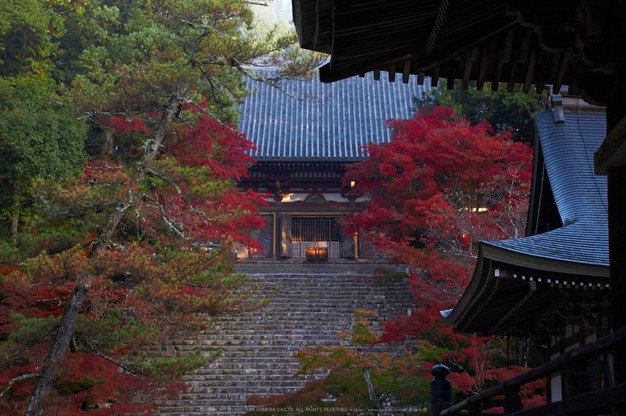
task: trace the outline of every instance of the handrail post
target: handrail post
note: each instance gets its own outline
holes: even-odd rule
[[[504,400],[504,414],[509,414],[521,411],[523,410],[523,407],[520,395],[520,386],[506,386],[504,390],[505,395]]]
[[[431,411],[431,416],[439,416],[441,411],[446,409],[452,406],[452,389],[450,381],[446,377],[450,374],[450,370],[443,364],[439,363],[431,369],[431,374],[436,378],[431,381],[431,401],[430,405]]]
[[[467,412],[468,416],[481,416],[481,403],[475,403],[469,402],[467,408]]]
[[[570,397],[582,394],[591,391],[591,387],[590,376],[588,370],[588,365],[587,361],[579,360],[573,360],[569,356],[565,363],[565,375],[563,384],[564,392],[564,397]]]

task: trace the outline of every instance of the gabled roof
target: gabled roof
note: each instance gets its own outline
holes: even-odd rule
[[[240,128],[259,149],[251,154],[259,161],[351,161],[363,159],[364,155],[358,149],[369,142],[379,143],[391,140],[391,133],[385,123],[391,119],[409,119],[414,113],[413,98],[422,96],[429,87],[428,79],[421,87],[414,76],[406,86],[399,80],[394,83],[375,82],[371,74],[361,78],[352,78],[331,84],[325,84],[316,79],[308,82],[298,81],[285,81],[279,85],[284,92],[263,83],[251,81],[248,87],[253,93],[240,108],[243,112],[241,117]],[[304,99],[292,98],[285,93]]]
[[[462,331],[498,332],[510,323],[514,311],[524,310],[524,318],[515,317],[515,326],[531,330],[545,307],[560,296],[559,288],[565,287],[574,290],[606,289],[609,282],[608,225],[606,177],[595,175],[593,169],[593,154],[603,140],[606,129],[605,113],[582,112],[565,112],[565,124],[556,125],[551,111],[535,115],[540,149],[536,149],[535,167],[533,176],[533,192],[539,195],[542,175],[546,174],[563,226],[550,231],[517,239],[481,243],[477,263],[471,282],[456,306],[445,318],[446,323],[456,326]],[[529,216],[542,215],[532,211]],[[537,157],[540,152],[544,157]]]
[[[545,167],[556,204],[564,226],[545,233],[518,239],[488,242],[484,244],[529,256],[588,265],[608,266],[608,228],[607,183],[606,176],[599,176],[594,174],[593,154],[601,144],[605,136],[606,128],[606,118],[604,113],[565,112],[565,123],[557,126],[550,111],[535,115],[535,121],[545,162]]]

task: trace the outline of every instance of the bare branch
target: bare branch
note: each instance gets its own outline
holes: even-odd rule
[[[181,199],[186,202],[188,207],[190,211],[199,216],[204,222],[206,224],[216,220],[207,216],[206,213],[193,207],[187,196],[179,186],[170,180],[166,176],[161,175],[152,168],[147,168],[146,173],[155,177],[165,182],[173,188]],[[166,215],[162,207],[162,205],[157,203],[158,208],[159,208],[164,216]],[[180,230],[176,229],[179,233],[180,235]]]
[[[35,339],[27,343],[28,346],[31,347],[33,346],[43,339],[47,338],[48,337],[53,334],[53,333],[59,329],[59,325],[54,325],[52,329],[46,333]]]
[[[289,93],[276,84],[271,82],[266,78],[252,71],[238,65],[237,69],[245,75],[254,81],[261,82],[278,90],[287,96],[294,99],[301,101],[307,101],[306,99],[299,97]]]
[[[139,371],[132,369],[121,362],[105,354],[98,351],[91,347],[92,346],[87,345],[87,346],[91,352],[100,357],[122,369],[135,376],[140,375],[146,376],[144,375],[147,375]]]
[[[8,391],[11,386],[12,385],[17,382],[23,380],[30,378],[34,378],[38,376],[40,374],[38,373],[28,373],[30,374],[25,374],[14,378],[9,381],[7,385],[0,389],[0,397],[2,397],[6,391]]]

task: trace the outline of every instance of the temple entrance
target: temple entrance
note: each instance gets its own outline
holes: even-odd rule
[[[294,217],[291,218],[291,231],[292,253],[293,258],[303,259],[307,258],[307,249],[316,248],[324,248],[328,249],[328,258],[333,259],[339,259],[342,255],[342,236],[339,226],[339,217]]]

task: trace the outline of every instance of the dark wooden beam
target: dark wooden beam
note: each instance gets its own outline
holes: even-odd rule
[[[563,353],[563,351],[575,346],[582,345],[586,344],[586,339],[597,333],[594,329],[586,327],[579,329],[578,333],[569,336],[560,340],[559,344],[551,346],[547,349],[549,356],[557,355]],[[581,342],[584,338],[585,342]]]
[[[513,43],[515,35],[516,30],[515,26],[509,30],[504,46],[503,53],[501,61],[503,63],[509,63],[511,58]]]
[[[469,83],[471,72],[472,67],[473,63],[471,57],[471,52],[468,52],[465,57],[464,69],[463,72],[461,80],[461,89],[463,90],[467,90]]]
[[[626,165],[608,168],[608,204],[609,226],[609,246],[611,293],[612,322],[613,330],[626,327],[626,225]],[[626,349],[622,348],[615,352],[615,372],[618,384],[626,382]]]
[[[482,50],[482,56],[478,75],[477,84],[477,90],[482,91],[486,77],[489,64],[489,59],[488,55],[489,53],[487,49]]]
[[[537,283],[534,281],[529,281],[529,289],[526,293],[514,306],[510,308],[508,312],[501,316],[497,323],[488,331],[491,333],[495,333],[496,330],[499,329],[502,324],[520,308],[525,305],[528,300],[533,296],[537,290]]]
[[[403,83],[407,84],[409,81],[411,66],[411,60],[405,60],[403,66]]]
[[[579,416],[611,413],[609,406],[621,405],[625,404],[626,384],[622,384],[617,386],[580,395],[564,399],[560,401],[529,409],[518,414],[525,416],[543,416],[566,415],[575,415]],[[620,415],[620,413],[613,413]]]
[[[457,62],[453,61],[450,61],[446,62],[443,69],[447,81],[446,88],[451,91],[454,87],[454,82],[456,78],[456,74],[459,66]]]
[[[495,70],[494,75],[492,82],[491,88],[494,92],[498,90],[499,84],[501,79],[503,62],[502,60],[503,52],[501,49],[498,54],[498,57]]]
[[[426,42],[426,51],[429,55],[433,51],[437,38],[445,17],[449,0],[440,0],[438,12],[432,28],[431,29],[429,36]]]
[[[510,72],[510,76],[509,81],[507,85],[507,90],[508,92],[512,92],[514,88],[516,81],[517,74],[519,67],[519,56],[516,54],[513,61]]]
[[[470,58],[473,64],[477,62],[480,55],[480,48],[478,47],[476,47],[472,49],[470,54]]]
[[[489,46],[488,53],[488,59],[489,63],[494,63],[498,54],[499,49],[498,47],[497,36],[493,36],[491,39]]]
[[[520,52],[520,57],[519,62],[523,64],[527,63],[528,55],[530,47],[530,42],[532,34],[532,29],[528,27],[525,31],[524,37],[521,45]]]
[[[536,94],[541,94],[541,93],[545,87],[546,79],[546,74],[550,61],[553,56],[553,54],[541,51],[540,59],[542,62],[540,66],[541,69],[537,78],[536,89]]]
[[[526,77],[525,81],[523,85],[523,91],[524,93],[528,93],[532,84],[532,82],[534,75],[536,64],[537,59],[536,58],[536,53],[534,49],[531,54],[531,56],[527,71]]]
[[[555,94],[559,94],[565,74],[568,68],[569,64],[569,57],[570,53],[569,51],[565,53],[564,53],[560,68],[558,73],[556,82],[554,84],[554,88],[553,93]]]
[[[427,63],[426,65],[420,66],[417,60],[419,56],[418,54],[414,54],[413,61],[414,67],[419,68],[420,71],[426,71],[433,70],[438,66],[444,65],[460,56],[468,51],[470,51],[475,48],[481,47],[485,41],[490,41],[494,46],[495,39],[499,33],[511,28],[515,28],[516,22],[509,22],[502,26],[498,27],[491,32],[479,38],[477,38],[472,42],[461,49],[455,50],[453,54],[449,54],[443,55]],[[494,47],[494,51],[498,49],[496,44]]]
[[[608,169],[609,168],[615,166],[626,166],[626,116],[624,116],[619,123],[616,123],[610,131],[600,147],[596,152],[594,156],[595,160],[595,174],[606,174]]]
[[[550,84],[554,82],[551,80],[555,80],[558,74],[565,51],[555,51],[551,58],[552,62],[551,61],[550,69],[548,72],[547,77],[550,81]],[[554,93],[557,94],[557,92]]]
[[[425,73],[423,72],[418,72],[418,76],[417,81],[418,79],[418,85],[420,85],[420,86],[424,84]]]
[[[455,81],[454,77],[448,77],[447,80],[447,84],[446,88],[449,90],[453,90],[454,86],[454,81]]]
[[[432,80],[432,86],[436,88],[438,84],[439,79],[440,67],[438,66],[432,70],[432,76],[431,74]]]
[[[391,65],[388,70],[389,81],[391,82],[395,82],[396,68],[396,66],[395,65]]]

